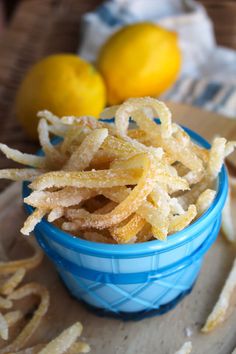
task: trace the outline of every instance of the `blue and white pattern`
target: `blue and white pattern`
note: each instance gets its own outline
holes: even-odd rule
[[[217,82],[210,82],[205,79],[196,79],[189,77],[183,77],[176,82],[170,90],[161,97],[162,99],[177,102],[179,102],[195,106],[201,107],[207,110],[215,112],[226,116],[230,118],[236,119],[236,86],[231,84],[225,84]]]
[[[93,12],[84,15],[82,23],[82,31],[83,35],[78,52],[84,58],[92,62],[95,61],[101,46],[112,34],[124,25],[137,22],[148,21],[159,24],[166,28],[177,32],[179,36],[179,40],[183,59],[181,75],[179,79],[169,92],[162,96],[161,98],[202,107],[205,109],[220,113],[232,118],[236,118],[236,52],[216,45],[212,23],[202,5],[193,0],[111,0],[105,2],[101,5]]]

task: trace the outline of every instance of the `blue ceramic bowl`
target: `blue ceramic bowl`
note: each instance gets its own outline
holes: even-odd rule
[[[45,219],[36,226],[35,235],[39,244],[54,264],[63,281],[73,296],[82,301],[89,307],[101,315],[108,315],[125,319],[138,319],[156,314],[161,314],[174,307],[183,296],[190,292],[197,278],[205,254],[217,237],[221,222],[221,213],[227,196],[228,184],[226,169],[223,167],[218,179],[216,196],[211,206],[199,219],[183,230],[168,237],[166,243],[156,240],[138,244],[126,245],[116,245],[96,243],[75,237],[59,229]],[[204,139],[194,132],[185,128],[193,141],[206,148],[211,147]],[[27,183],[23,183],[23,198],[30,193]],[[33,211],[32,207],[24,205],[29,215]]]

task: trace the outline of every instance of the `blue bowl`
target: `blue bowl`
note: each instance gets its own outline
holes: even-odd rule
[[[228,181],[225,167],[223,167],[218,177],[217,194],[211,206],[202,216],[189,226],[181,231],[169,236],[166,242],[157,240],[131,245],[117,245],[97,243],[75,237],[61,230],[44,219],[37,225],[34,232],[39,244],[54,264],[62,279],[72,295],[84,303],[98,314],[126,319],[138,319],[156,314],[162,314],[176,305],[184,296],[190,292],[197,278],[205,254],[217,237],[220,227],[222,209],[225,203],[228,187]],[[191,130],[185,128],[193,141],[206,148],[210,147],[207,141]],[[25,182],[23,186],[23,198],[30,194],[30,190]],[[25,204],[26,211],[31,214],[34,209],[30,206]]]

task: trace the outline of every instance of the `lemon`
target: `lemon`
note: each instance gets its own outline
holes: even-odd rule
[[[180,70],[181,62],[181,54],[176,33],[167,30],[157,25],[150,23],[140,23],[131,25],[124,27],[109,38],[102,48],[98,56],[97,65],[106,83],[108,99],[109,104],[117,104],[130,97],[153,96],[158,96],[173,84],[177,77]]]
[[[34,65],[26,75],[18,91],[16,99],[16,115],[28,134],[32,138],[37,138],[37,129],[38,119],[36,114],[39,110],[48,109],[58,116],[69,115],[89,115],[98,116],[101,111],[104,107],[106,99],[106,89],[102,78],[92,65],[83,60],[76,55],[70,54],[59,54],[50,56],[40,61]]]

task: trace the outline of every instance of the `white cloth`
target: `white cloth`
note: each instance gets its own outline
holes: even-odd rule
[[[203,107],[205,103],[204,100],[197,100],[199,94],[203,94],[200,89],[204,81],[204,89],[207,94],[207,85],[212,83],[222,84],[216,94],[221,97],[223,93],[227,93],[227,100],[223,94],[223,99],[217,103],[217,107],[207,101],[206,108],[215,110],[230,116],[236,116],[236,51],[229,49],[217,46],[214,35],[213,26],[203,6],[194,0],[113,0],[105,2],[101,5],[93,12],[85,14],[82,21],[82,32],[83,34],[79,49],[80,56],[94,63],[101,46],[107,39],[114,32],[124,25],[137,22],[149,21],[159,24],[168,29],[176,31],[179,36],[179,41],[182,52],[183,60],[180,81],[166,95],[170,99],[184,102],[188,101],[192,104],[198,104],[194,101],[200,102]],[[188,87],[191,82],[195,84],[198,88],[197,92],[188,93],[183,87]],[[230,109],[224,110],[224,106],[222,107],[221,101],[225,104],[230,99]],[[201,85],[197,85],[196,80],[201,80]],[[177,92],[180,85],[183,91]],[[226,90],[225,86],[230,85],[230,89]],[[212,93],[212,85],[210,98],[213,98]],[[194,93],[195,97],[190,96]]]

